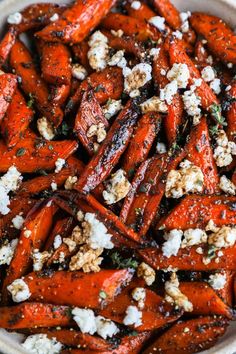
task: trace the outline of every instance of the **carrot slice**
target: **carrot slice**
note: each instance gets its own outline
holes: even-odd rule
[[[47,26],[42,30],[35,35],[41,38],[45,41],[52,42],[77,43],[82,41],[100,22],[103,17],[108,13],[111,7],[115,4],[115,0],[87,0],[85,4],[83,0],[77,0],[74,5],[67,9],[58,20],[51,24]]]
[[[121,288],[123,286],[131,280],[132,275],[129,270],[103,270],[97,273],[90,273],[86,274],[82,272],[74,271],[75,272],[62,271],[52,272],[50,275],[42,273],[31,273],[24,277],[24,280],[27,284],[31,293],[30,301],[39,301],[49,303],[53,303],[63,305],[65,304],[79,307],[98,308],[112,301]],[[105,300],[102,300],[99,295],[102,290],[107,295]],[[63,286],[63,292],[61,290]]]
[[[87,194],[100,184],[101,182],[105,180],[117,163],[120,157],[126,148],[133,132],[133,129],[138,117],[138,114],[136,110],[136,106],[133,101],[129,101],[125,107],[120,113],[112,125],[105,139],[98,152],[90,161],[85,168],[76,185],[75,184],[75,189],[82,193]]]
[[[166,230],[179,229],[185,230],[191,228],[205,228],[210,219],[218,226],[229,225],[229,224],[236,225],[236,215],[235,211],[236,205],[236,197],[216,196],[205,196],[189,195],[182,200],[170,213],[159,222],[158,227],[165,227]],[[181,218],[178,216],[181,215]]]
[[[8,147],[12,147],[16,145],[20,140],[24,134],[28,127],[33,117],[34,113],[30,107],[28,107],[23,96],[19,90],[17,89],[14,94],[12,100],[4,117],[1,123],[0,129],[3,137]]]
[[[59,326],[63,327],[68,326],[74,324],[71,318],[70,309],[68,306],[58,306],[49,304],[35,303],[24,303],[16,306],[6,307],[0,307],[0,324],[1,328],[10,329],[19,329],[41,327],[52,327]]]
[[[154,0],[153,3],[154,8],[155,8],[160,15],[165,18],[166,22],[173,28],[175,29],[179,29],[181,26],[182,22],[178,11],[172,3],[168,0]]]
[[[158,338],[142,353],[147,354],[153,354],[157,349],[160,354],[180,354],[184,353],[189,354],[195,353],[209,348],[213,346],[216,342],[225,332],[228,326],[228,321],[223,317],[215,317],[208,316],[178,322],[174,325]]]
[[[219,192],[219,178],[215,161],[213,157],[213,153],[211,147],[209,133],[206,118],[202,116],[200,123],[192,128],[190,134],[189,139],[185,147],[187,154],[187,159],[200,168],[204,176],[204,194],[214,194]]]
[[[236,64],[236,36],[228,25],[221,19],[215,16],[213,16],[203,13],[197,12],[192,14],[190,18],[190,22],[192,26],[198,34],[202,35],[207,41],[207,45],[212,52],[221,60],[227,62],[231,62]]]
[[[1,71],[0,80],[0,122],[1,122],[10,104],[17,86],[17,79],[15,75],[11,74],[6,74],[2,72]]]
[[[7,32],[3,38],[0,43],[0,63],[3,64],[7,59],[13,45],[14,45],[16,38],[17,33],[15,27],[10,27]]]
[[[70,94],[71,89],[71,85],[63,85],[59,86],[52,86],[50,92],[50,103],[51,101],[53,105],[56,105],[63,106],[67,100]]]

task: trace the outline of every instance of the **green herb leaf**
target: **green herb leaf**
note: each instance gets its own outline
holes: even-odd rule
[[[138,263],[135,259],[131,258],[126,258],[126,259],[121,256],[118,252],[114,252],[111,256],[112,263],[119,269],[125,269],[129,268],[136,269],[138,267]]]
[[[216,253],[217,247],[216,247],[213,245],[209,245],[207,253],[208,258],[212,259],[216,257]]]
[[[227,123],[226,123],[224,118],[221,113],[222,113],[221,106],[215,103],[210,106],[210,111],[212,116],[216,122],[223,126],[227,125]]]
[[[99,297],[104,300],[105,299],[107,298],[107,295],[105,291],[101,290],[99,294]]]
[[[24,148],[19,148],[16,153],[16,156],[19,157],[24,155],[26,151],[26,149]]]
[[[27,106],[30,108],[32,108],[34,104],[35,101],[33,96],[30,92],[29,97],[29,99],[27,103]]]

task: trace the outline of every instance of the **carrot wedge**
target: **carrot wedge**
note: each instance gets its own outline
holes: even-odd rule
[[[182,200],[167,216],[160,220],[158,227],[165,227],[166,230],[179,229],[185,230],[191,228],[205,228],[208,222],[211,220],[218,226],[229,225],[229,224],[236,225],[236,215],[235,211],[236,205],[236,197],[214,196],[205,196],[189,195]],[[181,215],[181,218],[178,216]]]
[[[82,41],[99,23],[104,16],[109,12],[110,8],[114,5],[115,1],[113,0],[87,0],[85,4],[83,0],[76,0],[73,6],[67,9],[58,20],[51,24],[47,26],[42,30],[35,35],[45,41],[50,42],[77,43]]]
[[[6,74],[2,72],[1,71],[0,80],[0,122],[1,122],[10,104],[17,86],[17,79],[15,75],[11,74]]]
[[[212,52],[221,60],[225,62],[230,62],[236,65],[236,36],[228,25],[221,19],[217,17],[202,13],[197,12],[192,14],[190,18],[190,22],[192,26],[196,32],[204,37],[207,41],[207,45]]]
[[[129,270],[102,270],[97,273],[86,273],[75,271],[74,272],[62,271],[52,272],[50,275],[42,273],[31,273],[24,277],[24,280],[27,284],[31,292],[30,301],[38,301],[39,298],[42,303],[53,303],[61,305],[69,305],[81,307],[98,308],[112,301],[121,288],[123,286],[131,280],[132,276]],[[102,302],[99,295],[102,290],[107,294],[106,299]],[[61,290],[63,286],[63,292]]]
[[[52,86],[50,92],[50,103],[51,101],[53,105],[64,106],[64,105],[68,98],[70,94],[71,89],[71,85],[63,85],[59,86]]]
[[[166,22],[174,29],[179,29],[181,26],[182,22],[178,11],[172,3],[168,0],[153,0],[153,6],[162,17],[165,17]]]
[[[189,139],[185,147],[187,154],[187,159],[200,168],[204,176],[204,194],[214,194],[219,192],[219,178],[215,161],[213,157],[213,152],[211,147],[209,133],[206,118],[203,116],[199,124],[193,127],[190,133]]]
[[[72,231],[73,225],[73,219],[72,217],[68,217],[66,218],[57,220],[55,224],[52,231],[46,241],[44,248],[45,250],[49,250],[53,245],[54,240],[57,235],[60,235],[61,237],[62,238],[68,235],[68,233]]]
[[[72,325],[73,323],[70,313],[70,308],[67,306],[57,306],[48,304],[38,303],[26,303],[20,304],[16,306],[6,307],[0,307],[0,324],[1,328],[10,329],[19,329],[39,327],[52,327],[59,326],[63,327]]]
[[[125,107],[120,113],[112,125],[105,139],[98,152],[90,161],[85,168],[76,185],[75,184],[75,189],[84,194],[88,193],[98,186],[102,181],[104,181],[116,164],[127,146],[133,132],[133,129],[138,117],[138,115],[135,103],[133,101],[129,101]]]
[[[1,133],[8,147],[12,147],[16,145],[22,137],[27,129],[33,117],[33,113],[32,108],[28,107],[23,96],[19,90],[17,89],[14,94],[12,100],[4,117],[1,123],[0,127]]]
[[[125,6],[125,8],[129,16],[133,17],[137,19],[147,21],[151,18],[155,16],[156,16],[156,14],[148,5],[144,3],[139,3],[141,4],[139,8],[137,9],[132,7],[132,3],[127,3]]]
[[[200,317],[193,319],[178,322],[174,325],[158,338],[145,350],[144,350],[143,354],[150,354],[154,353],[156,348],[158,348],[158,353],[163,354],[192,354],[209,348],[213,346],[216,342],[225,332],[228,326],[228,320],[223,317],[214,317],[209,316],[205,317]],[[185,330],[187,327],[188,331]]]
[[[10,27],[7,32],[3,38],[0,43],[0,64],[4,64],[7,59],[13,45],[14,45],[16,38],[17,33],[15,27]]]

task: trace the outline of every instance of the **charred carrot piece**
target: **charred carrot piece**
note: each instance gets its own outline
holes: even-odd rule
[[[61,219],[56,222],[54,226],[52,231],[46,241],[44,248],[46,250],[50,249],[52,247],[54,240],[57,235],[60,235],[61,237],[62,238],[66,236],[72,231],[73,225],[73,218],[71,217],[66,217],[68,218]]]
[[[123,286],[130,281],[132,275],[129,270],[103,270],[97,273],[85,273],[76,271],[72,272],[62,271],[58,271],[53,273],[49,276],[42,273],[31,273],[23,278],[29,287],[31,294],[30,301],[36,301],[40,298],[40,302],[53,303],[61,305],[65,304],[79,307],[100,308],[103,302],[104,305],[112,301],[114,297],[120,289]],[[101,302],[99,295],[101,291],[104,291],[107,295],[105,300]],[[61,290],[63,285],[63,293]]]
[[[161,38],[161,34],[157,28],[147,23],[143,20],[140,20],[136,18],[118,13],[109,13],[106,17],[101,24],[105,29],[109,30],[113,30],[117,31],[121,29],[126,35],[135,37],[139,41],[144,42],[149,39],[156,41]]]
[[[178,11],[172,3],[168,0],[153,0],[153,5],[154,7],[161,16],[165,18],[166,21],[169,25],[171,27],[174,29],[179,29],[181,26],[182,22]]]
[[[17,86],[17,78],[15,75],[11,74],[6,74],[2,72],[1,71],[0,80],[0,123],[3,118],[12,100],[15,91]]]
[[[77,136],[90,155],[93,155],[96,150],[94,145],[99,137],[89,135],[89,129],[93,126],[97,127],[101,124],[103,130],[108,127],[108,123],[98,102],[92,90],[88,89],[83,95],[80,107],[75,120],[74,131]]]
[[[213,16],[203,13],[199,13],[197,12],[192,14],[190,18],[190,22],[195,31],[206,39],[208,48],[221,60],[226,62],[230,62],[236,64],[236,39],[235,35],[229,26],[221,19],[215,16]]]
[[[198,246],[194,246],[187,249],[180,249],[177,256],[165,257],[163,254],[162,250],[155,248],[148,248],[138,251],[143,260],[155,269],[166,269],[171,264],[173,268],[177,268],[180,270],[193,271],[208,271],[221,269],[230,270],[234,271],[236,266],[235,254],[236,248],[235,246],[228,248],[223,250],[223,257],[219,257],[219,263],[217,257],[212,259],[210,263],[206,265],[203,262],[204,255],[196,253]],[[208,256],[208,249],[205,250],[205,255]]]
[[[137,10],[135,7],[135,9],[130,5],[132,5],[131,3],[127,3],[125,6],[125,8],[129,16],[133,17],[137,19],[147,21],[151,18],[155,16],[156,16],[156,14],[148,5],[144,3],[140,3],[141,5]]]
[[[85,67],[87,71],[91,71],[91,69],[87,55],[90,48],[87,41],[85,40],[84,40],[79,43],[72,46],[72,50],[76,58],[79,62],[79,63]]]
[[[227,96],[232,102],[230,105],[230,106],[226,113],[227,123],[227,133],[229,140],[233,140],[236,141],[236,118],[235,120],[236,114],[236,83],[233,83],[230,90],[227,92]]]
[[[127,172],[129,176],[132,176],[134,172],[140,164],[146,159],[151,148],[155,138],[160,128],[161,121],[161,117],[158,113],[152,112],[143,115],[139,121],[136,129],[126,151],[123,158],[122,168]]]
[[[107,178],[111,171],[118,162],[120,157],[126,148],[133,132],[134,126],[138,118],[137,110],[134,101],[129,101],[124,108],[120,113],[112,125],[103,143],[100,147],[98,152],[90,161],[85,168],[76,185],[75,184],[75,189],[82,193],[86,194],[91,191]]]
[[[4,117],[1,123],[0,127],[1,133],[6,143],[9,148],[15,146],[20,140],[24,134],[28,127],[33,117],[34,113],[32,109],[28,107],[24,98],[20,91],[17,89],[13,95],[12,100]]]
[[[0,172],[5,172],[14,164],[19,171],[23,173],[29,173],[36,172],[40,170],[55,170],[55,163],[58,158],[67,159],[77,148],[77,143],[74,141],[62,141],[44,142],[42,145],[42,141],[36,137],[26,137],[19,141],[18,144],[13,147],[12,150],[8,150],[4,143],[0,140]]]
[[[49,304],[36,303],[25,303],[14,306],[8,307],[0,307],[0,324],[1,328],[10,329],[19,329],[39,327],[52,327],[59,326],[63,327],[72,325],[73,323],[70,313],[70,308],[67,306],[58,306]]]
[[[219,178],[215,161],[214,161],[212,149],[211,147],[209,133],[206,118],[202,116],[200,123],[192,128],[190,134],[189,139],[185,147],[187,154],[187,158],[195,165],[201,168],[202,172],[204,176],[204,194],[214,194],[219,192]]]
[[[165,230],[171,230],[176,228],[185,230],[191,228],[200,228],[204,229],[208,222],[212,220],[217,226],[230,225],[230,224],[235,225],[236,221],[235,206],[236,201],[236,197],[216,196],[205,196],[189,195],[182,200],[169,214],[160,221],[158,227],[165,226]],[[178,217],[181,215],[181,218]]]
[[[94,90],[95,96],[99,103],[100,104],[105,104],[108,99],[119,99],[123,91],[123,80],[122,69],[115,67],[109,67],[100,72],[93,73],[84,81],[81,84],[74,94],[70,99],[66,107],[66,113],[70,113],[73,109],[74,110],[81,100],[84,92],[90,87]]]
[[[204,317],[200,317],[193,319],[178,322],[174,325],[158,338],[142,353],[147,354],[152,354],[158,347],[158,352],[161,354],[180,354],[184,353],[189,354],[195,353],[209,348],[213,346],[216,342],[225,332],[228,326],[228,320],[223,317],[215,317],[208,316]],[[188,327],[188,331],[184,330]]]
[[[42,75],[46,82],[55,85],[61,85],[66,84],[66,85],[70,84],[72,74],[71,71],[71,66],[70,62],[71,60],[70,53],[67,47],[61,43],[44,43],[42,47],[42,62],[41,60]]]
[[[63,106],[67,100],[70,94],[71,89],[71,85],[62,85],[60,86],[52,86],[50,92],[50,103],[51,101],[53,105]]]
[[[0,63],[3,64],[7,59],[12,47],[14,44],[16,39],[17,33],[15,27],[10,27],[7,32],[3,38],[0,43]]]
[[[49,95],[48,89],[45,83],[37,71],[30,53],[24,44],[18,40],[17,40],[13,46],[10,55],[10,63],[11,67],[15,70],[16,74],[21,77],[21,86],[24,92],[29,95],[32,95],[36,101],[37,107],[41,113],[47,117],[56,127],[60,124],[63,118],[63,113],[58,106],[54,106],[50,103],[48,99]]]
[[[111,7],[115,4],[115,0],[88,0],[85,5],[84,0],[77,0],[74,5],[67,9],[58,20],[51,24],[45,27],[44,29],[37,33],[37,36],[45,41],[52,42],[75,43],[81,42],[100,22],[103,17],[108,13]]]

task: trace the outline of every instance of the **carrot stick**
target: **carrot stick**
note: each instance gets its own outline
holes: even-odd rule
[[[228,325],[228,321],[223,317],[214,317],[208,316],[206,317],[200,317],[193,319],[182,321],[180,321],[175,324],[159,337],[145,350],[144,350],[143,354],[151,354],[156,351],[157,347],[160,354],[180,354],[184,353],[189,354],[195,353],[209,348],[213,346],[219,338],[224,334],[226,330]]]
[[[125,6],[125,8],[129,16],[130,16],[137,19],[147,21],[151,18],[155,16],[156,16],[156,14],[148,5],[144,3],[140,3],[141,5],[137,10],[135,7],[135,9],[130,5],[132,5],[131,3],[127,3]]]
[[[229,26],[221,19],[217,17],[202,13],[197,12],[192,14],[190,18],[190,22],[192,26],[196,32],[204,37],[207,41],[207,45],[212,52],[221,60],[225,62],[230,62],[236,65],[236,39],[235,35]]]
[[[227,98],[229,98],[229,102],[231,99],[232,101],[229,108],[226,113],[227,123],[227,133],[229,140],[231,140],[236,141],[236,118],[235,120],[236,114],[236,83],[231,84],[231,88],[228,92],[227,90]]]
[[[90,48],[88,44],[87,40],[84,40],[79,43],[72,46],[72,50],[74,54],[76,59],[78,60],[81,65],[85,67],[88,72],[91,72],[91,68],[89,62],[88,57],[87,55]]]
[[[33,113],[32,108],[28,107],[23,96],[19,90],[17,89],[14,94],[12,100],[4,117],[1,123],[0,127],[1,133],[6,143],[9,148],[15,146],[20,140],[24,134],[28,127],[33,117]]]
[[[113,0],[87,0],[85,4],[83,0],[77,0],[71,7],[66,10],[58,20],[51,24],[45,27],[44,29],[37,33],[37,36],[41,38],[45,41],[52,42],[75,43],[81,42],[100,22],[103,17],[109,12],[110,8],[114,5],[115,1]]]
[[[10,27],[3,38],[0,43],[0,63],[3,64],[7,59],[13,45],[14,45],[16,38],[17,33],[15,27],[11,26],[13,27]]]
[[[129,141],[133,132],[133,129],[138,117],[138,112],[137,114],[135,104],[133,101],[129,101],[124,108],[120,113],[112,125],[106,137],[97,154],[94,156],[92,158],[85,168],[76,185],[75,184],[75,189],[82,193],[87,194],[100,184],[101,182],[105,180],[117,163],[120,157],[126,148]]]
[[[53,247],[53,243],[56,236],[59,235],[60,235],[62,239],[67,236],[72,232],[73,226],[73,219],[72,217],[68,217],[66,218],[57,220],[51,232],[46,241],[44,248],[46,250],[48,250]]]
[[[60,86],[52,86],[50,92],[50,103],[51,101],[53,105],[63,106],[67,100],[70,94],[71,86],[72,85],[62,85]]]
[[[132,276],[129,270],[102,270],[97,273],[85,273],[76,271],[72,272],[64,271],[60,271],[52,272],[49,276],[39,272],[35,273],[31,273],[24,277],[24,280],[28,286],[31,293],[30,301],[38,301],[39,298],[41,302],[48,303],[53,303],[61,305],[69,305],[81,307],[96,308],[100,308],[101,306],[113,301],[114,297],[121,288],[129,282]],[[99,295],[101,291],[106,292],[106,299],[102,302]],[[61,290],[63,286],[63,292]]]
[[[12,100],[15,91],[17,86],[17,79],[15,75],[11,74],[6,74],[2,72],[1,71],[0,80],[0,122],[1,122]]]
[[[189,195],[182,200],[170,213],[159,222],[158,227],[165,227],[166,230],[179,229],[185,230],[191,228],[204,228],[211,219],[217,226],[229,225],[230,224],[234,225],[236,222],[235,205],[236,201],[236,197],[216,196],[205,196]],[[181,218],[178,216],[181,215]]]
[[[169,0],[153,0],[153,5],[154,7],[161,16],[165,18],[166,21],[169,25],[171,27],[174,29],[178,29],[180,28],[182,23],[180,18],[178,10],[175,7]]]

